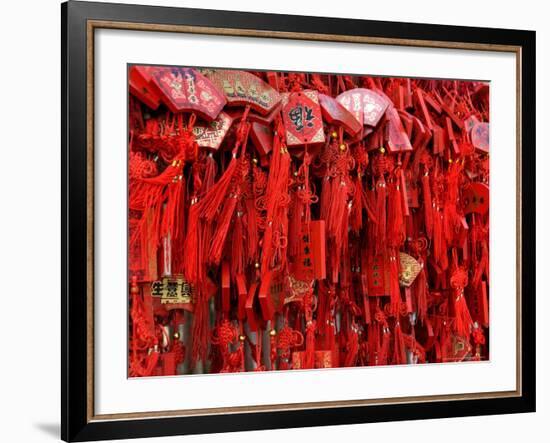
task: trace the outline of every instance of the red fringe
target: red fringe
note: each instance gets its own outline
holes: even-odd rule
[[[217,266],[220,262],[222,256],[225,243],[230,224],[234,214],[238,197],[236,194],[226,199],[222,209],[216,229],[212,238],[211,246],[209,252],[208,262],[212,265]],[[240,241],[242,242],[242,237]]]
[[[208,346],[208,338],[210,334],[209,321],[209,311],[208,300],[200,287],[197,287],[196,294],[196,300],[193,319],[192,330],[192,341],[191,364],[194,368],[198,361],[206,361]]]
[[[465,338],[469,337],[471,329],[473,325],[473,321],[470,314],[465,297],[461,291],[458,296],[455,297],[454,302],[454,307],[455,317],[454,328],[457,334]]]

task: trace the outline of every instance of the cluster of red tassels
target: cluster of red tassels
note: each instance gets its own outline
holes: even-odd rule
[[[481,82],[288,73],[235,71],[145,66],[130,67],[129,138],[129,376],[140,376],[448,362],[488,359],[489,183],[488,134],[489,123],[488,86]]]

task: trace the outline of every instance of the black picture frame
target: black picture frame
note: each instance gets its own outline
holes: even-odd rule
[[[535,160],[535,32],[528,31],[420,24],[222,11],[70,1],[61,5],[62,29],[61,49],[62,55],[62,126],[62,215],[62,317],[62,384],[61,438],[66,441],[82,441],[283,428],[346,424],[529,412],[535,411]],[[416,41],[458,42],[491,45],[507,45],[519,48],[521,59],[520,75],[521,81],[521,137],[519,144],[521,163],[521,226],[519,250],[521,254],[521,340],[518,344],[521,351],[521,394],[509,397],[438,401],[241,413],[110,420],[95,420],[90,415],[89,386],[89,339],[94,330],[87,321],[90,264],[89,249],[89,208],[87,204],[90,166],[87,155],[89,114],[87,80],[87,45],[89,20],[250,30],[277,32],[322,34]]]

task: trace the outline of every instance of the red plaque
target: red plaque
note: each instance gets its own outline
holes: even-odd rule
[[[471,116],[464,120],[464,126],[466,130],[466,131],[470,132],[472,129],[479,121],[475,115],[471,115]]]
[[[255,305],[256,293],[259,283],[255,282],[250,286],[245,304],[245,309],[247,321],[251,331],[256,332],[260,325],[258,316],[256,313]]]
[[[481,122],[474,125],[471,130],[471,135],[472,143],[475,148],[483,152],[488,153],[489,151],[489,123]]]
[[[468,214],[473,212],[481,214],[486,214],[489,208],[489,187],[483,183],[476,182],[470,184],[464,188],[462,197],[464,206],[464,213]]]
[[[163,100],[172,112],[195,112],[203,118],[209,121],[214,120],[222,110],[226,103],[225,98],[212,82],[195,70],[190,68],[177,68],[162,68],[155,71],[153,75],[153,80],[156,85],[161,91],[163,96]]]
[[[388,122],[386,127],[387,131],[386,138],[387,136],[388,147],[391,152],[412,151],[412,146],[396,109],[392,107],[386,111]]]
[[[222,264],[221,279],[221,283],[222,291],[221,289],[222,313],[228,314],[230,307],[230,297],[231,293],[230,282],[230,275],[229,262],[225,260]]]
[[[143,103],[153,110],[157,109],[160,104],[161,97],[160,96],[157,88],[151,85],[151,73],[154,67],[146,66],[131,66],[129,73],[129,87],[130,93],[139,99]]]
[[[283,119],[285,128],[287,145],[290,147],[308,144],[315,144],[325,142],[325,137],[323,127],[322,115],[317,91],[308,90],[303,91],[283,94],[282,100],[283,104]]]
[[[277,105],[280,101],[280,94],[268,84],[255,75],[244,71],[232,70],[204,70],[203,72],[225,95],[229,106],[244,106],[249,105],[254,110],[264,115],[270,113]]]
[[[390,294],[390,278],[389,261],[385,255],[380,254],[370,257],[368,264],[367,274],[368,290],[368,296],[382,296]]]
[[[346,132],[352,136],[358,135],[362,128],[362,124],[356,119],[354,115],[350,112],[341,104],[331,97],[323,94],[319,94],[319,99],[323,117],[328,123],[342,126]]]
[[[326,279],[326,247],[325,220],[317,220],[310,223],[312,253],[314,277],[317,279]]]
[[[336,100],[355,116],[358,122],[371,126],[376,126],[384,114],[389,104],[389,100],[375,92],[369,89],[361,88],[356,88],[347,91],[339,95]]]
[[[261,157],[265,156],[271,152],[273,145],[273,132],[270,127],[256,122],[251,123],[250,135],[252,140],[257,150]]]
[[[226,112],[221,112],[215,120],[205,125],[201,125],[199,124],[194,126],[193,130],[197,143],[201,147],[206,147],[214,150],[218,150],[233,121],[233,120]]]

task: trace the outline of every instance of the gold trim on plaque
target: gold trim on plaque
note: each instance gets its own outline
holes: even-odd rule
[[[398,404],[417,402],[422,403],[440,401],[518,397],[522,394],[521,376],[522,372],[521,361],[521,251],[522,247],[521,236],[522,221],[521,216],[521,143],[522,139],[521,128],[522,109],[521,104],[521,79],[522,54],[520,46],[460,42],[452,42],[324,34],[207,27],[180,25],[169,25],[93,20],[88,20],[87,25],[87,243],[87,369],[87,412],[88,422],[167,417],[180,417],[191,416],[302,410],[306,409]],[[94,284],[93,280],[94,264],[94,124],[94,31],[99,28],[111,29],[247,37],[288,39],[366,44],[489,51],[515,53],[516,57],[516,245],[517,249],[516,258],[516,326],[517,330],[516,355],[516,390],[495,392],[439,395],[360,400],[338,400],[332,401],[212,408],[94,415]]]

